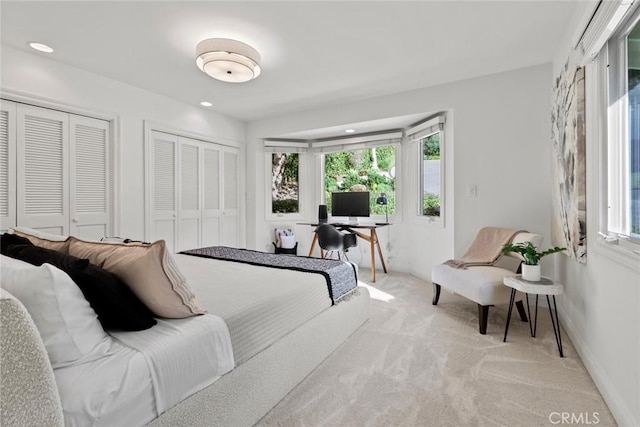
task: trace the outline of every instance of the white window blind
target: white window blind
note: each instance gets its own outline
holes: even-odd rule
[[[367,134],[360,135],[351,137],[333,138],[310,141],[310,147],[311,151],[321,153],[327,153],[358,150],[368,148],[400,144],[404,133],[400,130],[387,132]]]
[[[592,16],[583,32],[575,45],[576,61],[576,66],[581,67],[592,61],[598,54],[608,40],[616,30],[633,4],[633,0],[601,0],[597,5]]]
[[[309,147],[309,143],[305,141],[293,140],[286,140],[268,139],[263,140],[265,152],[270,153],[300,153],[308,151]]]
[[[407,136],[410,141],[415,141],[431,135],[440,131],[444,130],[445,121],[445,117],[443,114],[438,116],[434,117],[418,123],[410,127],[406,132]]]

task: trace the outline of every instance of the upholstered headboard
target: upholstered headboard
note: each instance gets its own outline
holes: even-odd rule
[[[0,376],[2,380],[0,386],[0,425],[15,426],[64,426],[62,407],[52,368],[44,345],[33,321],[24,306],[15,297],[0,288]]]

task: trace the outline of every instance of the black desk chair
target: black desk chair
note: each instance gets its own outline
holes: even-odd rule
[[[347,261],[348,259],[346,253],[348,249],[357,246],[357,235],[354,233],[341,233],[335,226],[328,224],[321,224],[316,229],[319,246],[326,252],[324,258],[330,258],[334,252],[337,252],[338,260],[342,260],[341,253]]]

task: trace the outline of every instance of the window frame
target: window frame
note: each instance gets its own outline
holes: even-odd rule
[[[415,145],[415,147],[410,147],[410,154],[416,154],[416,177],[417,183],[413,210],[417,221],[443,228],[445,227],[446,205],[446,158],[447,154],[446,143],[447,139],[446,130],[446,126],[447,112],[441,112],[409,127],[406,132],[406,139],[409,145]],[[429,216],[423,214],[423,148],[422,139],[440,132],[440,216]]]
[[[417,143],[418,175],[418,196],[417,215],[419,219],[431,223],[444,225],[445,209],[445,159],[446,155],[445,144],[445,134],[444,129],[440,129],[423,136],[415,140]],[[440,134],[439,140],[440,148],[440,192],[439,196],[440,202],[440,216],[425,215],[423,211],[424,181],[423,143],[424,139],[437,133]]]
[[[592,87],[594,98],[598,99],[594,104],[593,115],[599,118],[594,121],[595,130],[599,143],[596,150],[597,190],[597,238],[595,247],[597,251],[622,264],[640,270],[638,259],[640,252],[640,239],[632,237],[628,227],[629,235],[619,231],[625,226],[626,209],[630,201],[629,188],[630,174],[629,155],[630,149],[627,74],[627,37],[635,26],[640,23],[640,9],[636,8],[622,23],[611,36],[600,51],[593,68],[595,75],[595,83]],[[628,195],[621,198],[611,198],[612,194],[624,194],[625,190]]]
[[[306,169],[307,156],[306,151],[284,147],[278,147],[273,149],[266,149],[264,154],[265,160],[265,220],[269,221],[288,220],[304,220],[305,197],[302,195],[305,182],[305,174],[303,173]],[[271,185],[272,173],[272,155],[277,153],[286,154],[298,154],[298,212],[292,213],[274,213],[273,210]]]
[[[320,169],[320,180],[319,184],[320,192],[320,204],[327,204],[325,198],[325,155],[340,152],[356,151],[364,149],[391,146],[395,146],[395,176],[393,177],[395,181],[395,213],[388,213],[389,223],[399,223],[402,217],[402,210],[401,177],[402,163],[401,159],[402,153],[402,140],[400,139],[397,141],[387,141],[382,143],[379,141],[373,141],[366,143],[352,145],[354,146],[345,145],[341,145],[339,149],[334,149],[324,150],[317,152]],[[372,214],[368,217],[375,222],[380,222],[385,221],[386,214]]]

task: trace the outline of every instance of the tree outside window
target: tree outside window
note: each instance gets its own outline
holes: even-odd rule
[[[366,191],[370,192],[370,206],[371,214],[378,215],[384,215],[388,210],[388,214],[396,213],[395,202],[395,164],[396,146],[391,146],[374,147],[357,150],[345,151],[325,154],[324,159],[325,171],[325,180],[324,185],[325,195],[324,199],[331,213],[331,192]],[[376,205],[376,199],[381,193],[385,193],[388,201],[388,206]]]
[[[440,131],[424,138],[420,142],[420,146],[422,158],[421,165],[421,193],[422,197],[421,210],[423,216],[436,217],[440,217],[441,213],[441,199],[440,195],[441,189],[441,172]]]
[[[272,153],[272,180],[271,184],[272,200],[272,213],[299,213],[299,153]]]

